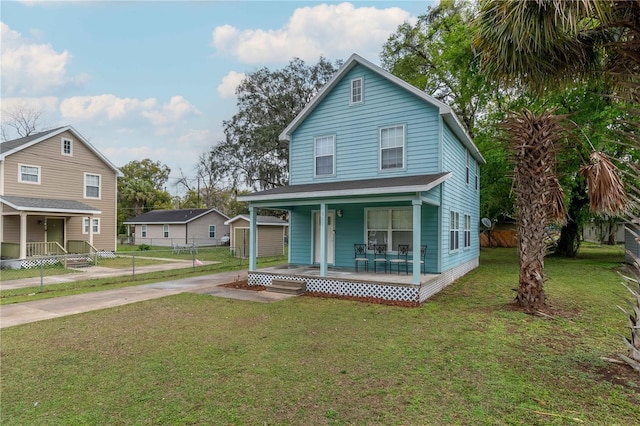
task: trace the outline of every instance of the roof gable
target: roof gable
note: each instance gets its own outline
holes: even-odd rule
[[[377,74],[385,79],[437,108],[442,118],[478,162],[482,164],[486,162],[455,114],[449,106],[399,78],[368,61],[360,56],[354,53],[349,58],[330,80],[283,131],[279,136],[279,140],[290,141],[293,133],[302,123],[322,102],[326,97],[351,70],[358,65],[362,66]]]
[[[288,222],[282,219],[278,218],[274,216],[262,215],[257,215],[257,225],[282,226],[288,226]],[[239,220],[244,220],[250,223],[250,216],[241,214],[234,217],[226,221],[224,225],[228,225],[235,222]]]
[[[83,144],[119,176],[122,175],[119,169],[78,132],[71,126],[64,126],[12,140],[0,143],[0,161],[13,154],[51,138],[64,132],[68,131]]]
[[[216,213],[226,220],[229,220],[228,216],[213,208],[211,209],[187,209],[165,210],[156,210],[148,212],[128,220],[123,223],[128,224],[181,224],[188,223],[201,217],[214,212]]]

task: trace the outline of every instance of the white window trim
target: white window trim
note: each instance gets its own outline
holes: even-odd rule
[[[147,225],[145,224],[146,225],[141,225],[141,238],[147,238],[148,232]]]
[[[468,150],[465,150],[466,154],[466,184],[469,185],[470,183],[470,154]]]
[[[352,105],[358,105],[364,103],[364,77],[358,77],[350,80],[349,93],[349,104]],[[357,82],[355,81],[360,81],[360,100],[356,101],[354,101],[353,89],[354,82]]]
[[[73,140],[68,138],[61,138],[61,155],[65,156],[69,156],[72,157],[73,155]],[[65,153],[65,141],[69,141],[70,151],[69,153]]]
[[[406,142],[407,138],[406,131],[406,124],[396,124],[392,125],[379,127],[379,147],[378,151],[379,161],[379,172],[390,172],[401,171],[406,169]],[[403,149],[402,156],[402,167],[386,169],[382,169],[382,131],[386,129],[396,128],[398,127],[402,127],[403,140],[402,149]]]
[[[208,230],[209,238],[214,238],[215,238],[216,232],[216,225],[212,224],[211,223],[208,227]],[[214,233],[213,237],[211,235],[211,227],[213,227],[213,233]]]
[[[42,178],[41,171],[41,166],[32,165],[28,164],[23,164],[19,163],[18,166],[18,181],[19,183],[23,183],[35,185],[40,185],[41,183]],[[24,180],[22,180],[22,167],[27,167],[36,168],[38,172],[37,173],[38,180],[35,182]]]
[[[170,228],[168,224],[164,224],[163,227],[163,238],[170,238]]]
[[[95,199],[99,200],[101,199],[102,191],[102,176],[101,174],[85,172],[84,175],[83,198],[88,199]],[[87,196],[87,176],[98,176],[99,180],[98,193],[98,197],[95,197]]]
[[[459,212],[452,210],[450,212],[449,225],[450,223],[449,236],[449,252],[458,252],[459,248],[460,223]],[[452,233],[455,234],[452,239]],[[456,226],[454,228],[452,224]]]
[[[91,222],[89,217],[84,217],[83,220],[83,234],[90,234],[88,228],[90,222],[94,228],[93,233],[95,235],[100,234],[100,218],[92,218]]]
[[[478,191],[479,189],[479,165],[476,161],[475,166],[475,190]]]
[[[326,135],[322,136],[314,137],[314,147],[313,145],[314,155],[313,159],[314,165],[314,177],[332,177],[336,175],[336,135]],[[317,172],[317,165],[316,160],[319,156],[316,156],[316,146],[318,139],[330,138],[329,137],[333,139],[333,150],[331,155],[332,157],[332,174],[325,174],[319,175]]]
[[[464,216],[463,245],[463,249],[467,249],[471,248],[471,216],[466,214]]]
[[[413,220],[412,221],[412,227],[409,229],[393,229],[392,213],[393,211],[406,210],[410,211],[413,219],[413,211],[412,207],[402,206],[393,206],[389,207],[382,207],[364,208],[364,239],[368,252],[374,251],[368,247],[369,230],[367,220],[369,210],[370,211],[387,211],[387,229],[376,228],[375,230],[386,231],[388,239],[387,245],[387,252],[396,252],[392,250],[393,244],[393,231],[413,232]]]

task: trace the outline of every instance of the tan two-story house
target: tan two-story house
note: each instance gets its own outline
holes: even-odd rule
[[[82,253],[94,250],[114,251],[116,247],[116,213],[118,168],[112,163],[71,126],[67,126],[0,143],[0,253],[3,258],[25,258],[38,255],[59,254],[70,252]]]

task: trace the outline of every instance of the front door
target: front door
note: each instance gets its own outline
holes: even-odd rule
[[[64,239],[64,219],[59,219],[47,218],[46,221],[47,225],[46,234],[46,242],[57,242],[61,247],[65,248]]]
[[[327,238],[327,264],[334,264],[334,234],[335,212],[330,210],[327,215],[327,229],[328,233]],[[314,212],[314,263],[320,263],[320,233],[321,229],[320,224],[320,212]]]

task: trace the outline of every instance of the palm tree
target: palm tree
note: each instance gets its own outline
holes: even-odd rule
[[[497,79],[536,93],[543,93],[546,89],[568,86],[584,80],[603,69],[602,48],[612,33],[604,30],[604,24],[610,23],[613,11],[609,2],[582,0],[571,1],[557,0],[514,1],[486,0],[481,2],[479,14],[475,21],[477,32],[475,43],[480,55],[484,69]],[[538,115],[526,110],[511,115],[504,124],[510,143],[515,172],[514,188],[518,218],[520,273],[516,302],[527,311],[534,311],[546,306],[544,290],[544,227],[564,213],[564,208],[560,208],[562,196],[555,174],[555,155],[558,141],[566,136],[559,117],[547,110]],[[592,165],[581,170],[590,180],[589,190],[596,196],[591,199],[592,210],[616,212],[626,205],[626,197],[622,183],[604,154],[591,157]]]

